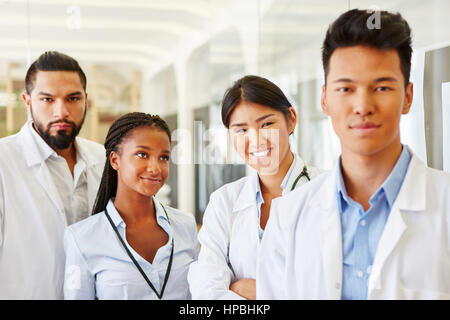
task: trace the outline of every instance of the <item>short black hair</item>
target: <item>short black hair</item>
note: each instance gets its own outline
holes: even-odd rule
[[[381,50],[396,50],[400,59],[401,68],[405,81],[405,87],[409,82],[411,63],[412,47],[411,30],[406,20],[398,13],[392,13],[385,11],[367,11],[358,9],[354,9],[346,12],[339,16],[329,27],[326,33],[322,48],[322,61],[325,74],[325,84],[329,69],[329,61],[335,49],[356,46],[366,46]],[[375,18],[379,18],[379,24],[375,27],[369,28],[370,19],[376,15]]]
[[[84,90],[86,90],[86,84],[87,82],[86,77],[78,62],[73,58],[65,54],[55,51],[47,51],[40,55],[38,59],[33,62],[28,69],[26,74],[25,81],[26,92],[30,95],[34,87],[34,82],[38,71],[72,71],[78,73]]]
[[[281,89],[268,79],[259,76],[251,75],[247,75],[235,82],[232,87],[228,88],[224,95],[222,102],[222,121],[226,128],[229,128],[229,125],[231,114],[237,105],[238,106],[242,101],[250,102],[266,106],[282,112],[288,120],[291,114],[289,108],[291,104]]]

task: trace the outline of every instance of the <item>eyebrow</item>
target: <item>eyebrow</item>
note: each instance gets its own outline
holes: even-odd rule
[[[391,77],[380,77],[382,78],[377,78],[374,82],[397,82],[399,81],[395,78]]]
[[[67,95],[70,96],[80,95],[83,93],[80,91],[75,91],[77,92],[73,92]],[[51,96],[53,96],[53,94],[44,92],[43,93],[42,91],[38,93],[38,95]]]
[[[256,119],[255,122],[259,122],[262,121],[271,116],[273,116],[276,114],[268,114],[266,115],[265,115]],[[237,124],[232,124],[231,127],[238,127],[243,126],[248,124],[246,123],[235,123]]]
[[[152,150],[152,148],[144,145],[139,145],[134,148],[138,149],[140,148],[148,150]],[[170,155],[170,150],[164,150],[161,152],[165,153],[169,153]]]
[[[376,79],[372,82],[378,83],[379,82],[398,82],[398,80],[396,78],[392,77],[381,77]],[[338,79],[333,81],[333,83],[337,83],[342,82],[347,83],[351,83],[355,82],[355,81],[349,78],[340,78]]]

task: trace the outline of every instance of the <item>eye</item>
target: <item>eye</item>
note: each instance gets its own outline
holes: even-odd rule
[[[240,129],[237,129],[233,132],[236,133],[245,133],[246,131],[246,129],[242,128],[238,128]]]
[[[393,90],[389,87],[383,86],[379,86],[381,87],[378,87],[374,90],[379,91],[389,91]]]
[[[269,126],[273,124],[275,122],[266,122],[262,124],[262,126],[263,128]]]
[[[170,157],[166,155],[164,155],[160,157],[160,160],[165,161],[169,161]]]
[[[137,157],[145,159],[146,157],[147,159],[147,153],[143,152],[137,152],[136,155]]]
[[[81,98],[79,97],[70,97],[67,99],[71,102],[76,102],[81,100]]]
[[[52,100],[52,98],[48,97],[42,97],[40,100],[44,102],[51,102]]]
[[[337,88],[336,92],[337,91],[341,93],[347,93],[351,91],[351,89],[347,87],[339,87],[341,88]]]

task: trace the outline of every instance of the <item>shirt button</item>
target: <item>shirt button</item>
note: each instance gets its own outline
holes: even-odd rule
[[[338,281],[335,285],[335,287],[338,291],[340,288],[341,287],[339,282]]]
[[[357,274],[358,277],[361,278],[363,277],[363,272],[362,271],[358,271]]]
[[[366,220],[361,220],[360,225],[364,227],[366,224]]]

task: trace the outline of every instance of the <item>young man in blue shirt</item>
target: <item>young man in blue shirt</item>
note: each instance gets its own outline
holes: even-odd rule
[[[401,116],[409,112],[413,96],[413,84],[409,82],[411,63],[411,30],[401,15],[383,11],[374,13],[355,9],[342,14],[328,29],[322,49],[325,83],[322,89],[322,109],[331,119],[333,127],[340,140],[342,153],[335,170],[324,174],[311,183],[274,203],[272,208],[274,220],[267,231],[265,256],[260,261],[257,278],[257,298],[270,299],[431,299],[450,298],[450,240],[448,236],[450,227],[450,175],[428,168],[417,158],[409,147],[401,143],[399,124]],[[375,27],[370,22],[374,16],[380,20]]]

